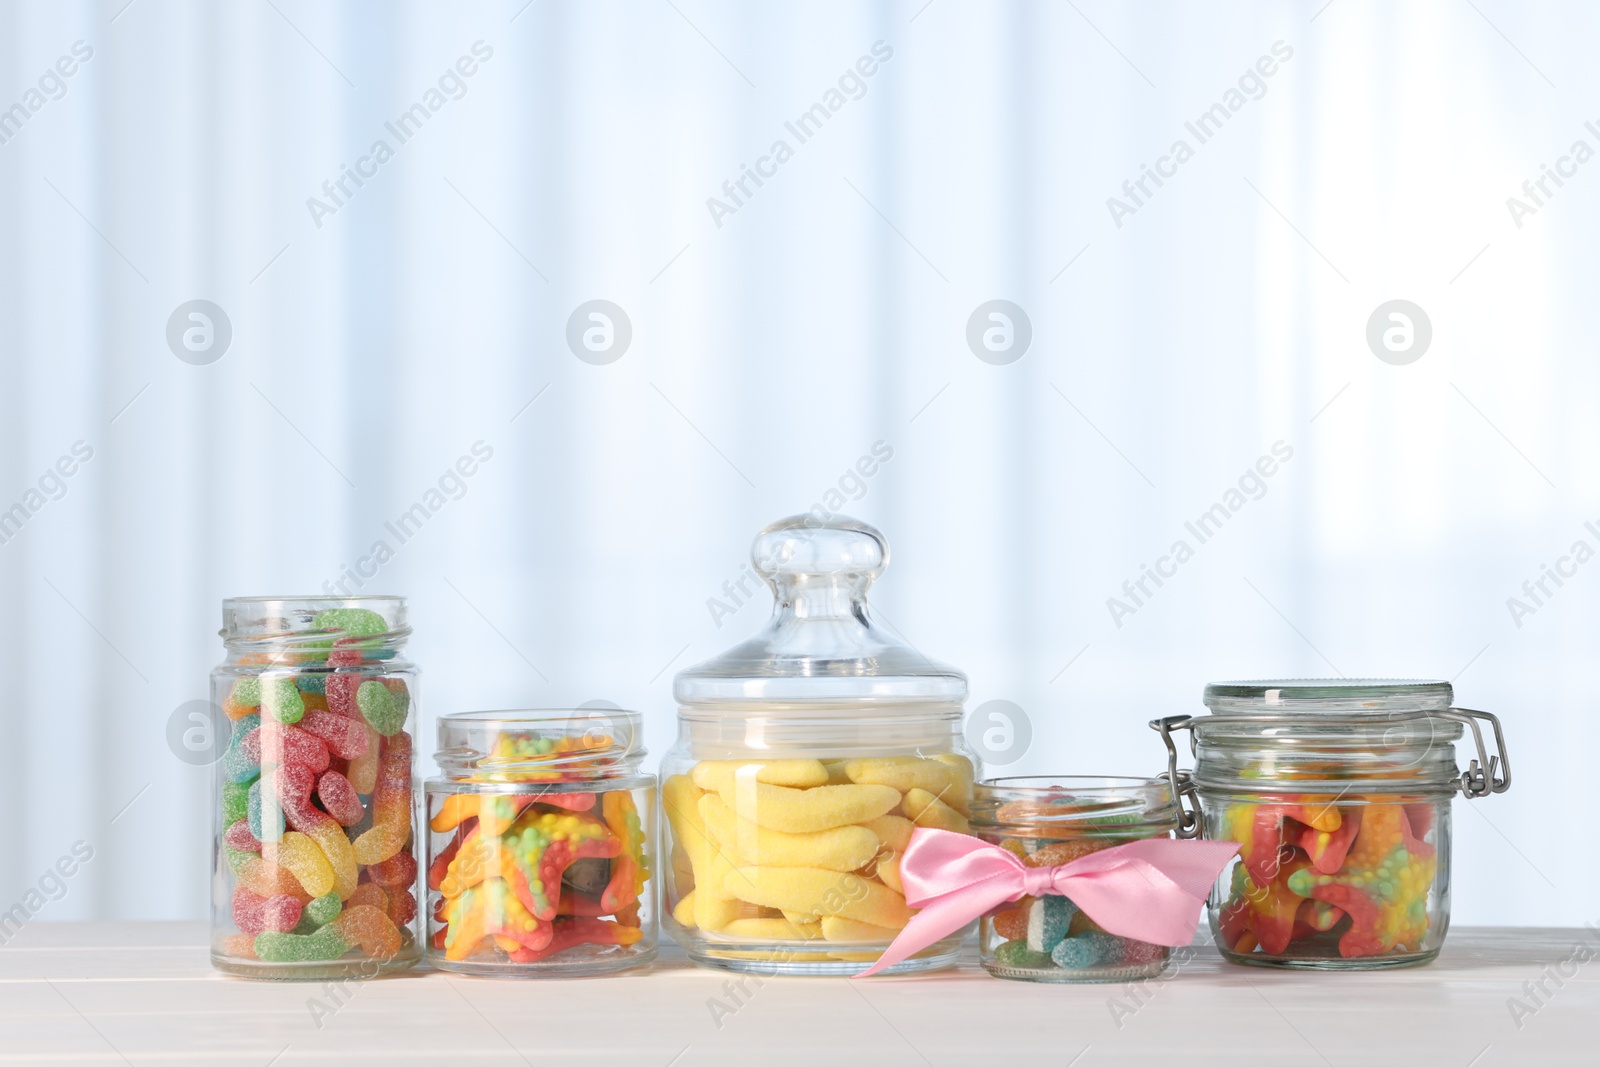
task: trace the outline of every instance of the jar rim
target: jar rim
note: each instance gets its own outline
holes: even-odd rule
[[[986,828],[1004,828],[1011,836],[1038,836],[1038,830],[1067,829],[1086,836],[1155,830],[1166,831],[1177,827],[1179,811],[1168,783],[1163,779],[1135,776],[1021,775],[982,779],[973,785],[972,824]],[[1052,803],[1064,798],[1087,803],[1073,806]],[[1029,805],[1025,818],[1016,808],[1006,811],[1013,804]]]
[[[1454,698],[1451,682],[1434,679],[1324,678],[1220,681],[1208,683],[1203,692],[1203,703],[1214,711],[1245,713],[1371,716],[1410,710],[1421,712],[1449,709]]]
[[[647,753],[642,741],[642,714],[604,704],[587,707],[474,710],[441,715],[436,724],[438,745],[434,759],[447,776],[477,780],[539,780],[548,775],[579,778],[611,776],[621,769],[636,768]]]

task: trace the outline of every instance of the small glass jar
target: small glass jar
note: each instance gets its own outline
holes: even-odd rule
[[[412,734],[406,728],[415,718],[416,667],[402,657],[409,628],[405,601],[400,597],[314,598],[237,598],[223,601],[224,663],[212,672],[212,700],[232,722],[230,743],[214,767],[212,963],[222,972],[277,980],[369,977],[410,967],[421,958],[413,838]]]
[[[1029,867],[1057,867],[1106,848],[1148,838],[1171,836],[1177,828],[1180,809],[1164,779],[1068,776],[1064,777],[1006,777],[982,781],[976,786],[972,816],[972,831],[984,841],[1007,849]],[[1043,982],[1099,982],[1133,980],[1157,975],[1167,967],[1170,948],[1106,933],[1066,896],[1049,894],[1008,903],[980,920],[980,956],[983,967],[996,977]]]
[[[579,976],[609,973],[649,963],[657,955],[655,777],[639,770],[644,755],[639,714],[620,710],[566,709],[459,713],[439,719],[437,760],[442,774],[426,782],[429,935],[426,952],[429,965],[445,970],[502,977]]]
[[[680,704],[678,741],[662,763],[662,799],[672,863],[665,888],[669,930],[697,963],[763,974],[852,975],[868,968],[909,919],[898,863],[916,825],[966,832],[977,764],[961,732],[966,677],[930,659],[875,624],[865,596],[888,563],[888,543],[875,528],[852,519],[797,516],[768,525],[754,540],[754,569],[775,592],[776,606],[765,629],[723,655],[677,674],[673,690]],[[954,964],[965,929],[885,971],[905,974]]]
[[[1453,707],[1449,682],[1344,679],[1212,683],[1204,691],[1211,716],[1178,716],[1151,722],[1166,741],[1173,794],[1197,797],[1206,838],[1239,843],[1239,856],[1220,878],[1207,907],[1221,955],[1235,963],[1314,969],[1370,969],[1427,963],[1438,955],[1449,924],[1451,799],[1458,790],[1470,800],[1509,788],[1510,773],[1499,721],[1488,713]],[[1190,729],[1196,768],[1179,772],[1172,731]],[[1454,744],[1471,730],[1476,753],[1467,771],[1458,771]],[[1180,836],[1194,836],[1203,829],[1193,810],[1185,811]],[[1487,751],[1480,723],[1492,725],[1495,753]]]

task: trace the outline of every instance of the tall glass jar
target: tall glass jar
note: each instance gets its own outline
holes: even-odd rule
[[[1151,723],[1166,740],[1173,793],[1197,796],[1206,838],[1238,842],[1241,852],[1220,878],[1208,905],[1210,923],[1222,955],[1235,963],[1318,969],[1369,969],[1426,963],[1438,955],[1449,924],[1451,799],[1458,790],[1470,800],[1509,788],[1510,773],[1499,721],[1488,713],[1453,707],[1449,682],[1342,679],[1212,683],[1204,691],[1210,716],[1176,716]],[[1172,731],[1190,729],[1194,772],[1179,771]],[[1465,772],[1457,768],[1455,745],[1470,729],[1476,754]],[[1185,813],[1183,836],[1193,836],[1203,829],[1191,810]],[[1492,726],[1494,753],[1486,745],[1481,724]]]
[[[438,723],[438,775],[425,785],[428,838],[428,963],[439,969],[499,977],[579,976],[609,973],[649,963],[657,954],[655,777],[639,771],[645,751],[637,712],[597,709],[470,712],[443,716]]]
[[[1007,849],[1029,867],[1058,867],[1095,852],[1138,840],[1171,836],[1177,828],[1179,809],[1165,780],[1121,777],[1019,777],[987,779],[977,784],[972,815],[972,830],[985,841]],[[1103,930],[1067,896],[1049,894],[1039,897],[1025,896],[981,918],[979,940],[981,965],[996,977],[1041,982],[1109,982],[1151,977],[1166,969],[1170,948],[1115,935]]]
[[[220,971],[272,980],[370,977],[411,967],[420,958],[412,774],[416,668],[402,656],[409,627],[405,602],[400,597],[314,598],[233,598],[223,603],[224,662],[212,673],[212,698],[232,723],[230,742],[214,769],[212,962]]]
[[[758,973],[850,975],[869,967],[910,918],[899,876],[899,860],[916,825],[966,832],[978,762],[964,742],[961,719],[967,684],[963,673],[928,659],[872,621],[866,592],[888,563],[888,543],[875,528],[852,519],[799,516],[775,522],[757,534],[752,553],[755,570],[775,592],[776,605],[767,626],[744,644],[677,675],[673,690],[680,705],[678,742],[662,762],[662,799],[671,857],[665,886],[668,929],[698,963]],[[953,965],[965,930],[897,965],[888,974]]]

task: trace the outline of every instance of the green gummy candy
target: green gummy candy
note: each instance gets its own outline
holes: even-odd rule
[[[398,696],[380,681],[364,681],[357,690],[357,705],[363,717],[373,729],[385,737],[392,736],[403,727],[409,707],[409,697]]]
[[[246,707],[257,707],[261,702],[261,679],[257,676],[244,676],[236,679],[231,692],[231,698],[235,704]]]
[[[320,612],[313,620],[313,628],[320,630],[343,630],[346,636],[369,636],[387,632],[388,624],[381,615],[368,609],[352,608],[335,608]]]
[[[229,826],[248,815],[248,797],[250,785],[246,782],[228,782],[222,789],[222,812],[224,825]]]
[[[1052,967],[1052,957],[1048,954],[1030,949],[1026,941],[1018,939],[1005,942],[995,950],[995,961],[1002,966],[1026,969],[1036,969]]]
[[[303,912],[303,917],[318,927],[322,926],[338,917],[342,909],[342,902],[336,892],[331,892],[323,896],[315,898],[306,905]]]
[[[305,710],[303,700],[293,679],[286,677],[277,677],[266,680],[261,689],[261,705],[266,714],[282,723],[292,724],[301,720]]]
[[[225,862],[229,870],[236,875],[240,874],[250,859],[255,858],[257,854],[234,849],[223,841],[222,848]]]
[[[257,956],[266,962],[311,962],[335,960],[350,949],[333,925],[324,925],[311,934],[305,935],[267,931],[257,935],[254,945]]]

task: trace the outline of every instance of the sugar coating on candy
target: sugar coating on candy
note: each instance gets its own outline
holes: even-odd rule
[[[362,717],[380,734],[386,737],[393,735],[403,727],[410,702],[380,681],[363,681],[357,691],[356,702]]]
[[[263,844],[263,858],[290,871],[310,898],[320,897],[333,891],[335,879],[331,864],[318,843],[300,832],[285,832],[279,842]]]
[[[346,777],[337,771],[329,770],[322,773],[318,779],[316,791],[318,798],[327,812],[342,826],[352,826],[360,822],[365,812],[359,796]]]
[[[929,791],[913,787],[905,793],[902,808],[910,819],[919,827],[944,830],[966,834],[970,831],[967,818]]]
[[[348,760],[358,758],[366,752],[369,746],[367,730],[361,722],[331,710],[307,710],[297,728],[321,740],[333,756]]]
[[[261,680],[261,706],[265,715],[285,724],[297,723],[304,714],[304,703],[292,677],[278,676]]]
[[[222,821],[230,825],[238,820],[247,818],[250,786],[243,783],[228,782],[222,788]]]
[[[877,835],[867,827],[854,825],[840,826],[809,833],[791,833],[769,829],[737,815],[718,794],[708,793],[699,799],[700,815],[711,837],[729,854],[752,866],[812,867],[845,872],[857,870],[870,863],[880,848]]]
[[[418,909],[417,900],[407,887],[387,887],[385,891],[388,901],[387,913],[391,921],[399,928],[405,927],[415,919]]]
[[[317,630],[340,631],[352,636],[370,636],[387,632],[388,625],[381,615],[368,609],[356,608],[335,608],[321,611],[313,618],[312,627]]]
[[[278,895],[266,899],[260,910],[260,919],[263,930],[285,932],[293,930],[301,920],[302,906],[299,900],[290,895]]]
[[[232,687],[229,699],[236,705],[253,708],[259,706],[262,698],[261,681],[260,676],[250,675],[237,678]]]
[[[330,817],[323,815],[321,820],[311,824],[309,828],[302,831],[318,845],[332,868],[334,875],[334,890],[343,899],[353,893],[358,883],[359,874],[356,856],[350,842],[343,829]]]
[[[411,738],[403,731],[399,731],[387,743],[379,764],[378,779],[372,803],[373,827],[357,837],[353,844],[355,858],[362,864],[378,863],[391,857],[401,848],[411,832]]]
[[[256,937],[254,947],[257,955],[262,961],[291,963],[298,962],[317,962],[333,960],[345,954],[350,947],[331,922],[308,935],[289,933],[263,932]]]
[[[367,956],[377,959],[391,958],[401,950],[401,937],[398,929],[383,910],[371,905],[346,906],[339,917],[332,921],[327,928],[334,928],[345,942],[360,948]]]
[[[1026,941],[1029,947],[1035,951],[1049,953],[1067,936],[1072,917],[1079,909],[1069,900],[1061,895],[1047,894],[1036,901],[1029,909]]]
[[[337,894],[332,891],[314,899],[303,908],[304,917],[317,926],[323,925],[337,917],[342,910],[343,905]]]
[[[283,725],[269,720],[256,730],[246,734],[241,743],[242,750],[261,764],[301,764],[315,774],[327,769],[329,762],[329,751],[325,743],[318,737],[292,725]]]
[[[1024,896],[1011,908],[1001,911],[993,917],[994,931],[1005,940],[1027,940],[1028,924],[1030,909],[1036,898]]]
[[[870,820],[866,820],[860,824],[873,831],[878,838],[882,848],[896,852],[904,852],[916,827],[910,820],[898,815],[884,815]]]
[[[1008,967],[1023,969],[1038,969],[1050,967],[1052,962],[1050,955],[1032,950],[1024,940],[1012,940],[1003,943],[995,949],[994,956],[996,963]]]
[[[827,784],[830,779],[829,771],[821,762],[813,759],[778,759],[761,761],[707,760],[698,762],[691,772],[691,777],[697,787],[709,791],[721,792],[735,782],[758,782],[766,784],[801,788]]]
[[[1131,939],[1123,938],[1122,943],[1122,954],[1120,962],[1125,965],[1141,965],[1159,962],[1168,958],[1170,952],[1169,947]]]
[[[822,935],[826,940],[834,942],[872,942],[885,943],[892,940],[896,934],[896,930],[857,921],[834,915],[824,915],[820,920],[818,926]]]
[[[792,833],[808,833],[863,822],[887,814],[901,803],[901,794],[891,787],[879,785],[825,785],[801,789],[735,779],[718,791],[723,801],[740,817],[767,828]]]
[[[729,872],[723,879],[723,890],[730,896],[761,906],[790,911],[840,916],[873,925],[898,929],[904,927],[912,915],[903,896],[884,886],[857,875],[813,868],[742,867]]]
[[[327,677],[325,683],[325,697],[330,712],[352,718],[360,718],[360,713],[356,703],[356,694],[364,679],[359,673],[336,672]]]
[[[911,756],[858,759],[847,761],[844,769],[848,778],[855,783],[888,785],[902,792],[917,788],[944,799],[952,791],[955,784],[954,772],[950,766],[936,760]]]
[[[277,841],[285,831],[286,826],[284,813],[276,791],[275,782],[277,775],[270,772],[248,786],[247,799],[247,822],[249,831],[261,842]]]
[[[1069,970],[1080,970],[1121,962],[1124,951],[1124,939],[1108,934],[1089,931],[1061,941],[1052,951],[1049,958],[1058,967]]]
[[[261,852],[262,844],[251,831],[247,817],[231,823],[224,834],[224,840],[228,846],[240,851],[257,853]]]
[[[308,672],[297,675],[295,679],[296,686],[304,694],[313,694],[322,695],[325,691],[326,674],[321,672]]]

